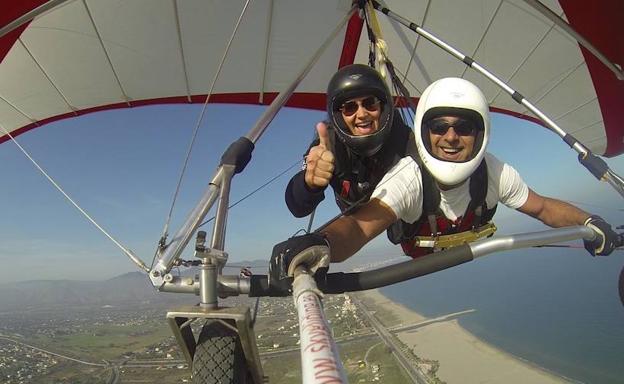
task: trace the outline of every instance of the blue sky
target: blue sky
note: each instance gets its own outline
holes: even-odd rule
[[[46,125],[16,138],[52,177],[88,212],[119,241],[149,264],[164,224],[190,139],[201,109],[200,105],[162,105],[95,113]],[[37,279],[62,279],[99,280],[137,269],[131,261],[62,197],[11,142],[0,144],[0,163],[4,164],[1,194],[4,207],[0,220],[0,281],[6,282]],[[516,167],[531,188],[542,194],[584,204],[581,208],[603,216],[617,226],[624,223],[621,197],[607,184],[596,181],[576,160],[576,154],[554,134],[539,126],[522,120],[494,114],[490,152]],[[272,246],[307,226],[307,219],[294,219],[284,205],[283,192],[289,178],[298,170],[295,168],[231,210],[228,221],[226,247],[232,261],[269,258]],[[263,111],[262,107],[230,105],[210,105],[198,136],[173,217],[170,233],[175,231],[201,196],[226,146],[249,130]],[[231,197],[234,202],[300,160],[314,133],[314,124],[324,116],[322,112],[288,108],[281,111],[258,143],[246,171],[234,178]],[[542,224],[500,207],[496,217],[499,233],[511,233],[542,228]],[[388,243],[383,234],[363,251],[361,260],[401,255],[398,248]],[[338,213],[329,193],[316,216],[317,225]],[[606,161],[620,175],[624,174],[624,156]],[[193,257],[188,251],[184,258]]]

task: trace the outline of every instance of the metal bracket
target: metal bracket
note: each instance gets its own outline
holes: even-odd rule
[[[167,312],[167,321],[191,370],[196,346],[196,338],[191,329],[191,323],[198,319],[230,320],[234,322],[236,330],[239,336],[248,369],[255,383],[264,383],[269,381],[264,375],[256,343],[249,307],[223,307],[211,309],[198,306],[186,306]]]
[[[220,272],[226,263],[228,259],[228,255],[225,251],[213,248],[205,247],[206,231],[199,231],[197,234],[195,250],[195,257],[202,259],[203,263],[210,263],[216,265],[219,271]]]

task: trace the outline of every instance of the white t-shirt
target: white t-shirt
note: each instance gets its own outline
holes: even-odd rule
[[[411,157],[404,157],[394,167],[387,172],[375,189],[371,197],[379,199],[391,208],[398,218],[409,223],[415,222],[421,215],[423,202],[421,173],[419,167]],[[513,209],[521,207],[526,201],[528,197],[528,187],[514,168],[507,164],[502,162],[490,153],[485,153],[485,160],[487,165],[488,183],[488,188],[486,196],[486,202],[488,209],[500,202]],[[469,182],[467,180],[459,186],[450,190],[440,191],[440,209],[448,219],[455,220],[464,214],[470,201]]]

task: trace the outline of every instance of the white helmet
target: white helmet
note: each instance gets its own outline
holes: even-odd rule
[[[425,167],[438,182],[445,185],[455,185],[469,178],[479,165],[484,157],[489,137],[490,123],[488,109],[488,104],[482,92],[475,85],[468,81],[460,78],[444,78],[434,82],[426,88],[418,102],[414,124],[414,134],[419,155]],[[468,160],[461,162],[454,162],[438,159],[432,155],[429,132],[424,123],[436,117],[444,115],[456,115],[473,121],[477,128],[477,132],[472,155]]]

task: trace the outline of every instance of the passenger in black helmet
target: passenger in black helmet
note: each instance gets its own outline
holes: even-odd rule
[[[390,92],[385,82],[376,70],[366,65],[356,64],[344,67],[335,73],[327,87],[327,103],[328,121],[317,124],[318,139],[314,140],[304,157],[304,169],[293,177],[288,184],[285,195],[287,205],[294,216],[303,217],[311,213],[324,198],[324,192],[329,184],[332,188],[339,208],[343,211],[359,202],[366,202],[377,184],[386,172],[399,160],[409,154],[415,155],[415,147],[411,129],[406,125],[394,109]]]
[[[369,157],[375,155],[381,148],[391,131],[394,112],[391,95],[385,82],[376,70],[368,66],[355,64],[341,68],[333,77],[328,84],[327,95],[327,110],[333,126],[337,128],[336,132],[339,138],[348,148],[362,157]]]

